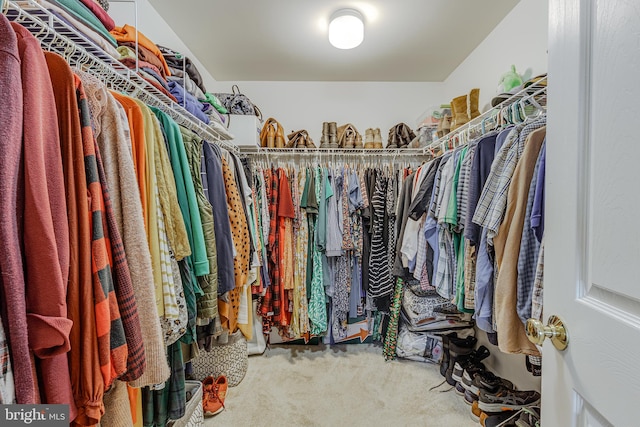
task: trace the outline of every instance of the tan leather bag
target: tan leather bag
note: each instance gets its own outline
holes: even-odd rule
[[[316,148],[316,147],[311,138],[306,130],[300,130],[291,133],[287,137],[289,141],[288,142],[286,148]]]
[[[260,135],[260,139],[261,147],[270,148],[285,148],[284,130],[282,126],[277,120],[273,118],[269,118],[265,123],[261,131]]]

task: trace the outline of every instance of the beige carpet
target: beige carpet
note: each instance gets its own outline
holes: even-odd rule
[[[443,379],[438,372],[439,366],[403,360],[384,362],[382,348],[371,345],[343,345],[329,348],[324,346],[275,346],[263,355],[250,357],[248,371],[241,384],[229,390],[225,405],[227,410],[214,417],[205,419],[205,426],[384,426],[470,427],[479,426],[470,417],[470,408],[454,390],[447,392],[429,391],[430,387],[439,384]],[[439,389],[446,390],[450,388],[445,384]]]

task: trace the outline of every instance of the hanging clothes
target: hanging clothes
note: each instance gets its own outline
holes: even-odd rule
[[[24,209],[18,202],[18,195],[22,193],[23,180],[20,173],[22,153],[22,132],[24,121],[23,90],[21,80],[21,64],[16,35],[6,17],[2,14],[0,21],[1,58],[2,76],[0,83],[6,104],[1,113],[3,126],[0,131],[4,142],[3,154],[0,158],[0,207],[1,211],[0,232],[0,239],[3,243],[0,255],[0,271],[3,277],[11,277],[12,281],[2,280],[3,314],[11,346],[10,350],[14,373],[16,401],[22,404],[32,404],[37,402],[35,381],[29,355],[26,308],[25,283],[18,219],[22,216]]]
[[[69,219],[70,259],[77,262],[71,262],[67,294],[68,318],[73,321],[70,338],[69,366],[74,397],[79,412],[73,423],[80,425],[93,425],[99,421],[104,411],[102,400],[105,387],[103,374],[101,370],[102,363],[109,363],[98,356],[98,337],[94,303],[94,291],[92,278],[90,212],[87,196],[88,191],[84,165],[84,152],[77,142],[83,142],[73,74],[68,64],[58,55],[45,53],[56,100],[67,201],[67,210]]]
[[[17,37],[22,73],[24,120],[22,132],[23,150],[24,214],[22,226],[22,240],[24,253],[25,289],[29,346],[35,357],[35,366],[38,377],[42,379],[40,390],[41,400],[49,403],[70,404],[70,417],[76,414],[66,353],[70,350],[69,334],[73,323],[67,317],[67,303],[66,298],[69,263],[69,235],[58,125],[53,91],[44,55],[37,40],[23,27],[15,23],[10,23]],[[9,404],[14,397],[9,397]]]

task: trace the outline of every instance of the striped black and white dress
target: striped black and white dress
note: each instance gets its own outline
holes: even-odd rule
[[[388,261],[388,248],[384,241],[383,234],[385,226],[384,220],[386,204],[387,178],[380,177],[376,182],[374,193],[371,200],[372,210],[373,230],[371,242],[371,251],[369,261],[369,286],[368,293],[371,298],[379,298],[393,293],[393,282],[391,278]]]

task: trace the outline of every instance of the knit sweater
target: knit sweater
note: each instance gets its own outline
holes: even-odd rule
[[[140,198],[131,153],[131,143],[124,130],[129,125],[120,119],[117,102],[96,78],[88,75],[82,75],[90,106],[94,119],[95,135],[99,146],[108,183],[114,212],[124,245],[139,312],[146,359],[146,369],[143,375],[131,384],[136,387],[147,386],[164,382],[169,377],[169,373],[162,333],[154,297],[154,286],[150,254],[145,231]]]
[[[0,139],[3,145],[0,160],[0,242],[0,281],[2,285],[2,301],[3,321],[7,328],[14,374],[17,403],[36,403],[36,394],[34,380],[29,354],[25,297],[25,282],[23,269],[18,218],[22,217],[23,207],[17,196],[22,193],[23,184],[20,172],[22,150],[23,100],[19,54],[16,36],[5,16],[0,14],[0,90],[3,95],[3,106],[0,110]]]
[[[143,119],[141,109],[133,99],[121,94],[114,92],[110,92],[114,97],[123,107],[126,113],[129,127],[129,135],[131,142],[132,157],[140,194],[147,194],[146,171],[146,154],[145,137]],[[146,217],[146,198],[141,198],[143,218]]]
[[[66,353],[70,350],[69,335],[73,323],[67,317],[67,304],[66,300],[69,265],[69,236],[63,172],[54,95],[45,58],[38,41],[22,25],[11,23],[17,35],[21,59],[25,125],[23,129],[24,193],[25,206],[23,239],[26,286],[27,317],[30,347],[36,357],[36,366],[41,385],[41,398],[43,403],[70,404],[70,415],[73,419],[76,414]]]

